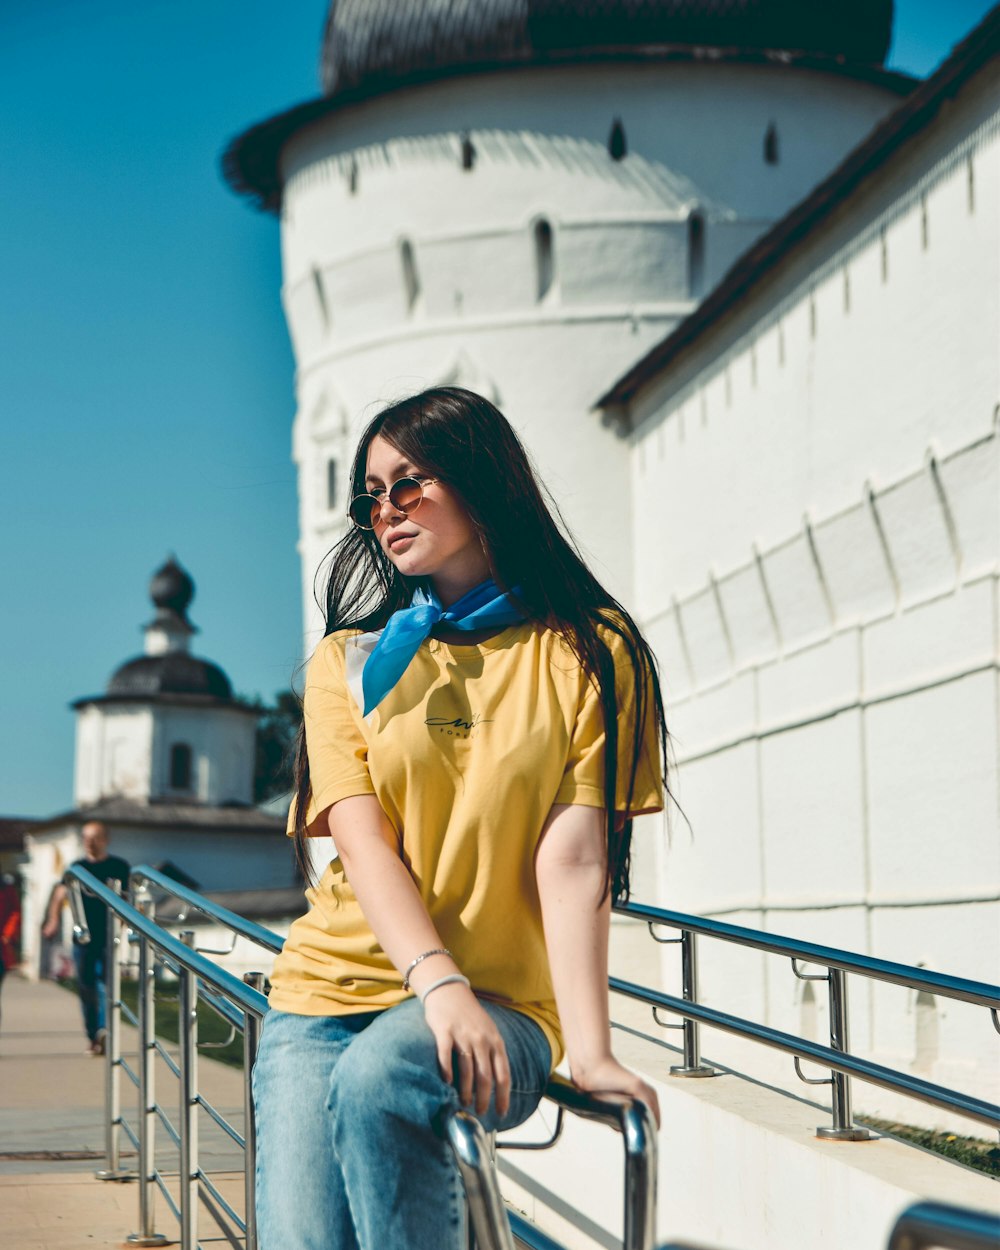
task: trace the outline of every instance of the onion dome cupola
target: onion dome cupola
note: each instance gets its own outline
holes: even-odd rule
[[[664,0],[331,0],[322,38],[320,73],[323,94],[256,125],[231,141],[223,157],[223,173],[235,191],[253,196],[261,207],[277,212],[281,199],[280,155],[284,143],[306,124],[328,113],[403,87],[473,73],[621,59],[663,61],[703,58],[754,61],[776,60],[865,76],[899,78],[882,69],[892,34],[893,0]]]
[[[149,588],[150,597],[156,610],[153,618],[145,627],[145,654],[129,660],[116,669],[109,680],[104,698],[108,700],[165,700],[234,702],[230,679],[218,665],[189,653],[190,639],[198,631],[186,615],[195,593],[194,580],[172,555],[153,575]]]

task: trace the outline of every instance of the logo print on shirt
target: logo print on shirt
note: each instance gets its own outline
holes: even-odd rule
[[[466,739],[470,738],[478,726],[484,723],[491,723],[491,718],[484,719],[477,713],[473,713],[470,721],[458,717],[451,719],[440,717],[430,717],[425,719],[425,723],[428,727],[436,728],[439,733]]]

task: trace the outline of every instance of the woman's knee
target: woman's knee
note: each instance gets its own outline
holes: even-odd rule
[[[340,1060],[331,1085],[330,1108],[337,1120],[349,1125],[385,1116],[429,1124],[444,1105],[457,1100],[457,1094],[440,1074],[434,1037],[424,1019],[421,1005],[414,1001],[387,1010],[372,1026],[354,1040]]]

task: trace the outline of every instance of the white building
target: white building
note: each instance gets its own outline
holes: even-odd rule
[[[634,885],[637,898],[985,981],[998,979],[1000,918],[1000,606],[998,53],[1000,12],[996,9],[925,85],[883,71],[891,4],[526,2],[378,4],[333,0],[322,50],[325,96],[256,126],[231,144],[225,166],[232,185],[281,215],[285,304],[296,354],[303,584],[310,630],[313,576],[342,525],[348,458],[358,427],[382,402],[438,382],[459,381],[497,401],[522,434],[602,577],[636,610],[661,659],[677,764],[673,786],[692,824],[645,822]],[[881,1246],[908,1192],[987,1206],[988,1182],[920,1172],[928,1162],[810,1142],[822,1114],[769,1087],[806,1092],[782,1061],[713,1033],[703,1043],[709,1058],[752,1076],[745,1083],[661,1081],[663,1233],[745,1248],[790,1247]],[[850,994],[855,1051],[986,1098],[998,1096],[995,1035],[987,1012],[855,983]],[[613,1221],[606,1180],[613,1156],[595,1138],[575,1140],[514,1174],[519,1200],[572,1245],[610,1244]],[[783,962],[701,944],[703,998],[715,1007],[825,1040],[825,1002]],[[936,1114],[854,1085],[861,1108],[917,1123]],[[628,1057],[654,1076],[667,1070],[662,1051],[619,1034]],[[619,970],[642,981],[651,957],[621,929],[618,949],[648,964]],[[663,985],[677,991],[675,953],[663,962]],[[827,1200],[832,1190],[851,1196],[840,1213]]]
[[[663,904],[990,983],[1000,980],[1000,597],[1000,37],[998,9],[943,66],[737,264],[697,311],[613,387],[600,402],[629,431],[634,499],[658,501],[655,516],[639,502],[633,539],[635,606],[662,663],[678,761],[678,792],[695,836],[678,823],[656,878]],[[985,1009],[863,984],[854,986],[852,1044],[861,1054],[1000,1102],[995,1034]],[[707,944],[701,985],[709,1002],[819,1040],[827,1029],[825,1001],[777,961],[749,960]],[[863,1110],[947,1122],[946,1116],[868,1088],[856,1095]],[[715,1052],[745,1066],[752,1053],[720,1039]],[[753,1050],[770,1080],[789,1070],[786,1060],[765,1061]]]
[[[359,424],[382,402],[442,381],[463,383],[497,401],[523,435],[575,532],[615,590],[630,599],[629,560],[622,560],[621,501],[629,492],[629,443],[589,412],[596,396],[695,307],[740,252],[808,190],[895,105],[913,81],[879,68],[890,36],[890,0],[838,5],[767,0],[749,23],[736,6],[692,2],[680,19],[672,2],[647,3],[641,20],[623,0],[552,5],[511,0],[439,5],[338,0],[331,4],[323,49],[324,96],[256,126],[231,144],[225,163],[231,182],[281,214],[285,306],[298,365],[294,454],[300,470],[301,545],[305,618],[314,626],[313,574],[344,526],[347,463]]]
[[[172,558],[154,574],[149,590],[157,614],[145,629],[145,652],[116,669],[104,694],[76,700],[77,738],[73,809],[36,824],[26,836],[23,961],[32,974],[40,971],[42,925],[51,891],[68,865],[82,854],[80,832],[86,822],[98,819],[109,827],[111,852],[133,863],[163,864],[204,890],[253,890],[294,885],[294,867],[282,820],[252,805],[257,709],[234,698],[229,678],[218,665],[190,654],[189,645],[195,630],[186,613],[195,592],[191,578]]]

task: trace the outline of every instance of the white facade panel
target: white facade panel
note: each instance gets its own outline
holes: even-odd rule
[[[761,825],[764,831],[764,903],[784,907],[853,901],[866,896],[865,819],[862,762],[858,740],[858,712],[847,712],[789,732],[770,735],[761,744]]]
[[[666,867],[661,884],[663,906],[694,912],[727,912],[757,903],[763,895],[763,868],[760,841],[757,746],[752,743],[744,743],[725,752],[710,754],[684,767],[675,795],[687,821],[675,812],[671,815]],[[711,875],[704,872],[705,863],[713,865]]]
[[[988,895],[1000,899],[1000,839],[998,835],[997,764],[1000,754],[994,672],[982,672],[874,705],[867,714],[872,893],[874,902],[976,899]]]
[[[862,685],[859,642],[855,631],[846,631],[816,644],[785,656],[782,661],[762,666],[759,673],[759,725],[765,729],[794,727],[853,705],[860,696]]]

